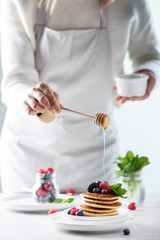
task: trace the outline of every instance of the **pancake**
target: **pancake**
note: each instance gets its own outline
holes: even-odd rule
[[[120,207],[121,207],[122,204],[119,202],[118,202],[111,204],[98,204],[89,202],[85,200],[84,199],[84,203],[89,206],[92,207],[97,208],[112,209],[116,209]]]
[[[83,213],[87,216],[92,216],[96,217],[103,216],[112,216],[120,214],[117,212],[119,211],[115,211],[108,213],[94,213],[87,211],[83,211]]]
[[[108,209],[98,208],[94,208],[84,204],[81,204],[77,207],[83,211],[93,212],[98,213],[109,213],[115,211],[114,209]]]
[[[91,199],[92,198],[83,197],[83,200],[85,200],[89,202],[95,203],[106,204],[112,204],[118,202],[118,199],[112,200],[105,200],[107,201],[103,200]]]
[[[115,200],[119,198],[117,195],[114,195],[110,193],[105,194],[95,193],[86,192],[84,193],[79,194],[83,197],[86,197],[91,199],[104,200]]]

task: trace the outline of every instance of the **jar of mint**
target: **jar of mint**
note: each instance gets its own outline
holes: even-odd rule
[[[142,205],[145,199],[145,188],[142,180],[142,169],[150,163],[148,160],[148,158],[143,156],[141,157],[137,156],[139,155],[134,156],[134,154],[130,151],[128,151],[125,157],[118,157],[115,162],[116,163],[119,170],[115,172],[115,177],[118,178],[122,178],[122,181],[127,191],[127,198],[129,203],[134,202],[137,204],[135,205]]]
[[[127,198],[129,203],[134,202],[135,202],[137,206],[138,205],[144,204],[143,203],[145,199],[145,188],[142,180],[142,176],[141,172],[137,171],[139,172],[133,172],[129,174],[124,174],[122,178],[122,180],[124,184],[125,188],[127,191]]]

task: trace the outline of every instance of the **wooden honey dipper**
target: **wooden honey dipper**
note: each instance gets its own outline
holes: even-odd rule
[[[107,129],[110,123],[110,119],[108,115],[102,113],[98,113],[94,116],[93,116],[86,114],[73,110],[66,108],[61,105],[61,109],[67,111],[75,113],[89,118],[92,118],[94,123],[99,126],[105,130]],[[44,122],[50,122],[54,120],[54,119],[58,117],[53,115],[52,115],[46,111],[45,113],[40,113],[36,115]]]

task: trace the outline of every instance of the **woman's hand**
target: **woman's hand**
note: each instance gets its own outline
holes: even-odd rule
[[[118,96],[116,99],[116,101],[121,101],[121,105],[122,104],[128,101],[140,101],[145,99],[148,98],[155,84],[155,76],[153,72],[149,70],[142,70],[135,73],[138,73],[145,74],[149,76],[147,88],[146,93],[144,96],[140,97],[124,97]],[[116,91],[116,86],[115,86],[111,89],[114,91]]]
[[[61,111],[60,103],[59,102],[59,98],[58,94],[53,91],[46,83],[39,83],[36,87],[32,89],[30,94],[27,95],[27,98],[25,102],[24,101],[24,105],[26,112],[30,115],[35,115],[38,113],[43,113],[47,110],[50,114],[55,115],[60,113]]]

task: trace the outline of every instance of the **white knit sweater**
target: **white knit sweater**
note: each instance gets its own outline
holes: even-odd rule
[[[2,59],[3,74],[2,89],[2,98],[7,107],[15,110],[21,109],[22,104],[31,88],[37,85],[39,81],[39,75],[35,67],[35,51],[36,47],[35,28],[38,23],[37,16],[37,0],[2,0],[1,25],[1,37]],[[160,56],[157,47],[157,41],[151,23],[151,18],[148,6],[145,0],[117,0],[106,10],[107,18],[107,26],[109,30],[110,44],[112,59],[112,72],[113,76],[123,72],[123,61],[127,50],[133,63],[133,72],[142,69],[149,69],[155,72],[158,81],[160,70]],[[99,4],[98,0],[59,0],[52,14],[48,16],[47,27],[57,30],[95,28],[100,27],[100,21]]]

